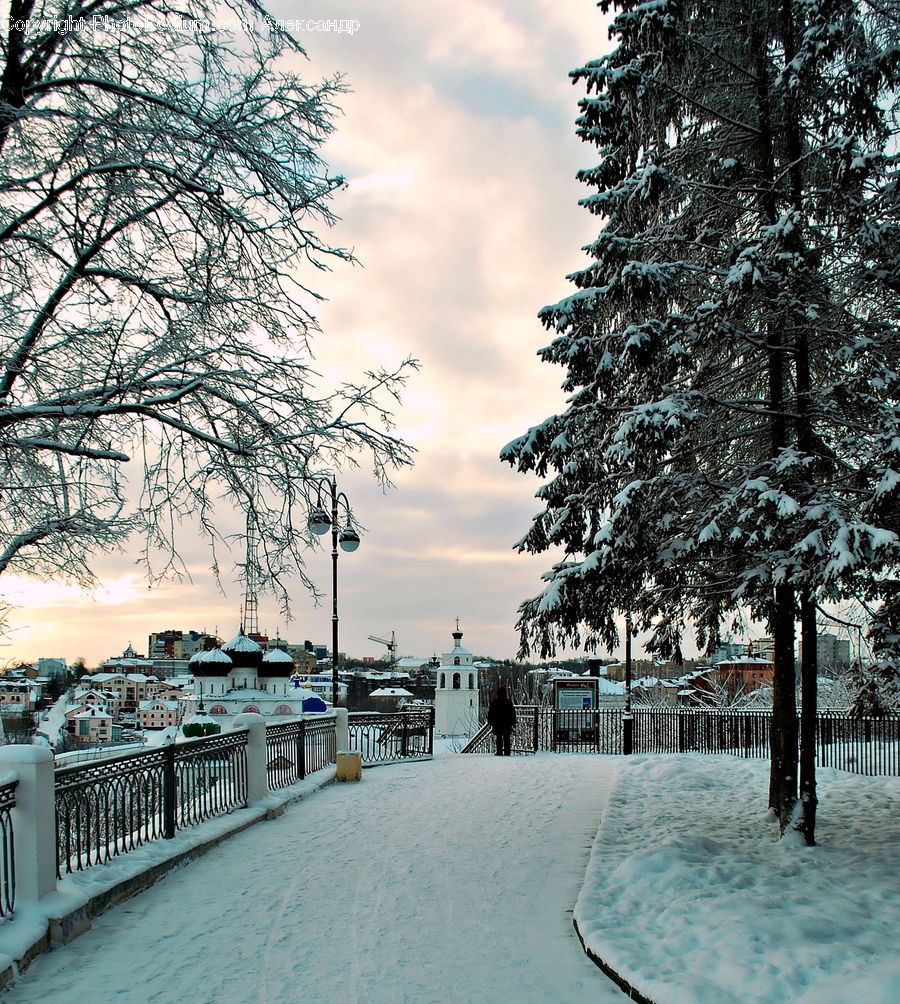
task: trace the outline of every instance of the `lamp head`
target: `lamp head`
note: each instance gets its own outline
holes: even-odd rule
[[[360,537],[349,521],[346,526],[340,531],[339,541],[341,548],[345,551],[350,552],[354,551],[359,547],[360,541]]]
[[[326,510],[321,506],[316,506],[311,510],[308,521],[308,525],[310,530],[317,535],[322,535],[328,532],[331,528],[331,520]]]

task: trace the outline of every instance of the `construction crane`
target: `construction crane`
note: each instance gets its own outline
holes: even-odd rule
[[[393,666],[396,660],[397,645],[395,633],[396,632],[392,631],[390,640],[371,635],[367,639],[377,642],[386,646],[388,651],[389,664]]]

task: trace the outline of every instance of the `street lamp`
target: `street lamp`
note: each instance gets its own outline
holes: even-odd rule
[[[631,754],[633,750],[633,719],[631,702],[632,692],[632,654],[631,649],[632,627],[632,621],[630,612],[625,615],[626,630],[625,647],[625,701],[623,717],[623,754]]]
[[[331,530],[332,538],[333,598],[332,631],[332,706],[337,709],[339,688],[338,671],[338,547],[347,552],[355,551],[359,547],[360,537],[353,524],[352,512],[346,494],[338,492],[335,476],[318,478],[316,504],[311,508],[308,520],[309,529],[315,534],[321,536]],[[345,522],[343,527],[339,528],[338,511],[340,503],[344,506]],[[323,488],[325,492],[325,502],[330,498],[330,513],[323,503]]]

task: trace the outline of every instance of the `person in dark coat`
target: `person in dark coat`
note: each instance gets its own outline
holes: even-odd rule
[[[487,720],[496,739],[496,755],[511,756],[511,735],[516,723],[516,715],[515,706],[509,698],[505,687],[501,686],[497,689],[495,697],[491,700],[488,711]]]

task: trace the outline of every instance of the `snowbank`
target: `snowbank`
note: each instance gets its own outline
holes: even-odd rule
[[[900,822],[897,817],[900,778],[868,778],[821,768],[819,775],[818,847],[806,848],[789,839],[779,841],[777,824],[764,813],[769,763],[722,756],[644,756],[616,760],[615,778],[575,911],[575,920],[588,949],[657,1004],[761,1004],[776,1000],[813,1004],[886,1004],[900,1000],[900,959],[892,942],[900,923]]]

